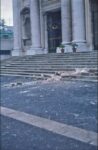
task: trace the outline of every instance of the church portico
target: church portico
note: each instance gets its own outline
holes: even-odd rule
[[[98,36],[96,26],[98,25],[98,21],[95,25],[94,31],[92,31],[92,25],[91,4],[92,6],[91,0],[86,1],[82,0],[21,0],[21,4],[18,0],[17,1],[13,0],[13,7],[17,6],[14,10],[14,21],[15,25],[14,32],[14,47],[13,54],[14,56],[16,51],[18,56],[19,55],[30,55],[46,53],[56,53],[57,47],[59,47],[62,43],[65,47],[65,52],[73,52],[71,44],[75,42],[78,46],[77,51],[88,51],[93,50],[93,47],[97,48],[97,38]],[[95,13],[95,18],[96,20],[97,16]]]

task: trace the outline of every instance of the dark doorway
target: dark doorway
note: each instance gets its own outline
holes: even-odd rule
[[[48,45],[49,53],[55,53],[56,52],[56,48],[60,45],[62,40],[61,37],[62,37],[61,32],[61,12],[59,11],[57,12],[49,12],[47,15],[47,22],[48,36]]]
[[[98,50],[98,0],[93,0],[95,1],[92,0],[91,2],[92,16],[92,21],[93,35],[93,39],[94,49],[97,50]]]

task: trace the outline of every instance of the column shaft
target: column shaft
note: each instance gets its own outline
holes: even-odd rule
[[[31,0],[30,3],[30,11],[31,21],[31,25],[32,39],[32,47],[35,48],[40,48],[41,46],[41,37],[40,22],[40,14],[39,1],[37,0]]]
[[[70,43],[71,39],[71,5],[70,0],[61,0],[61,10],[62,24],[62,43],[65,44]]]
[[[85,14],[84,16],[85,12],[84,0],[72,0],[72,23],[73,37],[73,42],[85,42]]]

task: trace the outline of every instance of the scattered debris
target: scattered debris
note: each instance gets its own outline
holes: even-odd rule
[[[20,86],[22,85],[22,82],[14,82],[16,83],[11,83],[10,85],[11,87]]]
[[[45,113],[48,113],[47,109],[46,111],[45,109]]]
[[[57,82],[65,79],[68,80],[74,79],[77,78],[77,79],[83,77],[92,75],[92,70],[87,68],[75,68],[74,70],[62,71],[56,71],[55,74],[45,74],[43,73],[37,76],[35,75],[33,75],[32,80],[33,81],[28,82],[30,81],[26,82],[21,82],[21,80],[19,80],[14,83],[10,83],[10,86],[9,84],[7,85],[3,85],[6,87],[10,87],[25,86],[29,86],[33,84],[33,85],[38,83],[41,84],[39,83],[44,83],[46,84],[52,82]],[[93,74],[95,73],[94,71]]]
[[[20,91],[21,94],[30,92],[28,91]]]
[[[61,74],[61,72],[55,72],[55,76],[56,75],[60,76]]]
[[[18,82],[16,83],[18,87],[19,84],[19,86],[22,85],[22,82]]]
[[[74,72],[72,71],[67,71],[62,73],[61,74],[62,79],[63,78],[67,77],[71,77],[74,76]]]
[[[13,87],[17,85],[15,83],[11,83],[11,87]]]
[[[96,105],[96,103],[92,101],[89,103],[92,105]]]
[[[75,71],[79,73],[79,71],[81,75],[89,75],[89,69],[85,68],[81,69],[79,69]]]
[[[54,75],[56,74],[52,75],[51,74],[51,78],[48,78],[47,81],[60,81],[61,77],[62,76]]]
[[[14,137],[18,136],[16,134],[12,134],[13,138]]]
[[[45,96],[41,95],[40,94],[40,98],[43,98]]]
[[[59,81],[64,78],[77,78],[78,76],[85,75],[89,75],[89,69],[85,68],[81,69],[82,68],[77,68],[73,71],[65,71],[61,72],[63,71],[59,72],[55,72],[55,74],[49,75],[51,76],[47,78],[46,82],[55,81]]]
[[[73,114],[75,118],[78,118],[79,116],[79,114]]]

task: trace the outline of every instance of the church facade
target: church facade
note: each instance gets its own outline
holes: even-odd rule
[[[31,55],[37,54],[54,53],[60,52],[60,47],[64,46],[64,52],[72,52],[73,50],[73,45],[77,45],[77,51],[87,51],[98,50],[98,0],[13,0],[13,8],[14,30],[14,48],[12,52],[13,57],[14,56]]]

